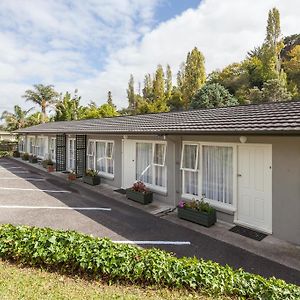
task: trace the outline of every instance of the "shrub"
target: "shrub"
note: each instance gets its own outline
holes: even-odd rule
[[[0,151],[0,159],[2,157],[6,157],[11,155],[12,154],[8,151]]]
[[[263,299],[278,300],[284,299],[289,300],[300,299],[300,287],[285,282],[274,278],[266,279],[258,275],[251,274],[240,269],[234,270],[228,266],[221,266],[217,263],[194,258],[176,258],[170,253],[156,249],[143,249],[133,246],[114,243],[107,239],[101,239],[71,231],[62,231],[45,228],[40,228],[25,226],[1,225],[0,230],[0,258],[5,259],[11,259],[32,266],[44,267],[70,273],[79,273],[103,278],[107,280],[124,280],[132,283],[155,284],[163,286],[204,290],[211,295],[234,295],[244,299]]]
[[[182,200],[178,203],[178,207],[183,208],[187,208],[201,212],[212,213],[214,210],[215,209],[208,204],[210,203],[205,202],[204,199],[201,199],[201,201],[193,199],[192,201],[186,201]]]
[[[94,177],[98,176],[99,172],[96,170],[91,169],[87,169],[85,175],[87,176]]]
[[[146,186],[142,181],[138,181],[134,183],[131,189],[134,191],[144,193],[148,193],[149,191],[146,187]]]

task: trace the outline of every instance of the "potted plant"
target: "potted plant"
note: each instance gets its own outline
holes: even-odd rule
[[[210,206],[207,202],[205,202],[203,198],[201,201],[193,199],[192,201],[188,202],[184,201],[180,201],[177,207],[178,217],[204,226],[209,227],[216,223],[216,210]]]
[[[73,181],[76,180],[77,176],[75,171],[73,170],[69,172],[71,173],[68,174],[68,179],[69,181]]]
[[[30,155],[29,158],[29,162],[32,163],[37,163],[38,161],[37,157],[34,155]]]
[[[54,172],[54,164],[52,160],[50,159],[48,159],[47,162],[47,171],[50,172]]]
[[[27,161],[29,160],[29,153],[25,152],[27,153],[23,153],[22,157],[21,155],[22,160]]]
[[[20,156],[20,152],[18,150],[14,150],[16,151],[13,151],[13,157],[19,158]]]
[[[100,176],[98,175],[98,171],[92,169],[88,169],[85,174],[85,176],[83,176],[83,182],[84,182],[90,185],[99,185],[100,183]]]
[[[148,204],[152,202],[153,200],[153,192],[149,191],[146,187],[144,183],[141,181],[137,181],[139,182],[134,183],[132,187],[127,189],[126,190],[126,198],[144,204]]]

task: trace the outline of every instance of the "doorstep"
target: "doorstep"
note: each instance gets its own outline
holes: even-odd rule
[[[101,184],[97,186],[91,186],[84,183],[80,178],[75,181],[68,184],[71,186],[77,186],[100,194],[144,211],[165,219],[178,225],[186,227],[200,233],[222,241],[268,259],[289,267],[300,271],[300,246],[278,239],[270,235],[260,241],[253,240],[229,231],[234,225],[232,224],[221,221],[217,221],[216,224],[208,228],[178,218],[176,211],[172,211],[171,207],[156,200],[147,205],[142,205],[136,202],[127,199],[125,195],[118,193],[113,190],[118,189],[107,184]],[[53,172],[49,173],[39,164],[32,164],[19,158],[10,158],[12,159],[40,170],[59,178],[62,178],[66,180],[68,175],[60,172]]]

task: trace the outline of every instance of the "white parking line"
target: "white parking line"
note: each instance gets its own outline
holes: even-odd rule
[[[18,180],[33,181],[45,181],[45,179],[41,178],[30,178],[22,177],[24,178],[20,177],[0,177],[0,180]]]
[[[27,206],[9,205],[0,205],[0,209],[4,208],[11,209],[45,209],[64,210],[92,210],[107,211],[111,211],[111,208],[95,207],[65,207],[57,206],[59,207],[47,206]]]
[[[29,173],[31,172],[27,171],[13,171],[15,175],[16,174]]]
[[[25,169],[22,167],[0,167],[0,170],[4,170],[17,169]]]
[[[71,193],[70,191],[62,190],[54,190],[40,189],[24,188],[18,188],[4,187],[0,187],[0,190],[8,190],[25,191],[36,191],[40,192],[57,193]]]
[[[124,244],[128,244],[145,245],[189,245],[192,243],[188,241],[128,241],[124,240],[126,241],[112,241],[115,243]]]

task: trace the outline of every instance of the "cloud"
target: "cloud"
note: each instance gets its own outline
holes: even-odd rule
[[[196,45],[205,55],[207,72],[223,67],[230,63],[242,60],[248,51],[261,44],[264,38],[268,10],[275,6],[280,9],[282,31],[283,35],[299,33],[300,21],[298,14],[300,10],[300,2],[296,0],[221,0],[202,0],[196,9],[189,9],[169,20],[157,25],[154,21],[156,9],[161,9],[161,0],[123,0],[49,1],[37,0],[24,3],[18,0],[12,1],[0,1],[0,91],[1,95],[0,110],[7,109],[14,102],[23,104],[25,100],[20,97],[27,88],[36,83],[54,84],[59,91],[72,91],[77,87],[84,103],[93,100],[100,104],[106,100],[108,90],[112,91],[114,101],[120,107],[127,106],[126,90],[130,73],[134,75],[137,89],[138,82],[142,82],[145,73],[154,72],[157,64],[170,64],[175,75],[181,62],[185,60],[187,52]]]

